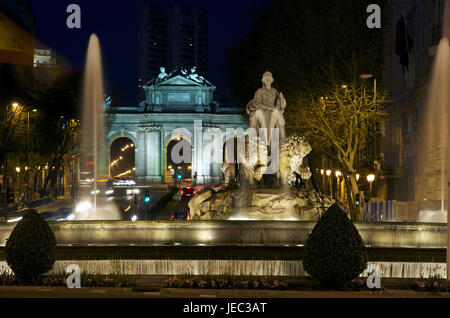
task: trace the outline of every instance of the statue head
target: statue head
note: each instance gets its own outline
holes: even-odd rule
[[[165,67],[160,67],[160,71],[161,73],[165,73]]]
[[[267,71],[263,74],[261,81],[266,85],[269,86],[273,83],[274,80],[271,72]]]

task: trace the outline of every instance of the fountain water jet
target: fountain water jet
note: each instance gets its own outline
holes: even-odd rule
[[[92,34],[89,40],[84,77],[83,98],[81,132],[81,154],[88,157],[93,158],[94,165],[93,168],[93,208],[89,211],[88,215],[81,213],[75,215],[75,219],[120,219],[120,215],[116,208],[110,204],[106,204],[99,208],[97,194],[97,180],[98,176],[104,176],[108,174],[108,170],[106,166],[105,131],[103,108],[104,97],[103,76],[101,52],[99,40],[95,34]],[[92,200],[89,196],[88,200]]]
[[[445,222],[446,218],[445,204],[444,206],[446,188],[445,181],[447,161],[446,154],[446,149],[448,146],[448,130],[447,126],[448,104],[450,53],[448,38],[443,38],[439,44],[433,67],[431,83],[427,104],[425,110],[425,118],[424,133],[421,146],[423,159],[419,173],[419,182],[424,190],[419,194],[419,199],[422,205],[424,201],[440,201],[440,214],[436,216],[436,208],[428,207],[422,207],[423,211],[419,217],[419,221],[424,221]]]

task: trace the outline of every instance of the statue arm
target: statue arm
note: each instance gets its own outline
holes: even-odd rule
[[[285,99],[283,94],[281,91],[279,94],[279,102],[280,110],[284,111],[284,110],[286,107],[286,99]]]

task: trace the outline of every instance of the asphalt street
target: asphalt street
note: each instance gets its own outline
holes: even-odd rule
[[[113,203],[119,209],[122,220],[132,220],[133,215],[136,215],[136,220],[143,220],[145,217],[145,208],[151,209],[168,191],[163,188],[138,187],[130,188],[120,187],[122,188],[114,188],[114,192],[107,196],[103,195],[99,195],[97,199],[100,204],[103,202]],[[83,190],[76,200],[69,198],[60,198],[56,201],[45,204],[35,208],[47,221],[66,221],[73,220],[71,216],[78,205],[84,201],[92,201],[92,196],[88,191],[90,190]],[[8,212],[8,222],[16,222],[28,211],[28,207],[23,209]],[[146,190],[150,193],[150,201],[148,205],[144,203],[144,195]],[[166,213],[158,216],[161,219],[170,220],[170,210]],[[147,215],[147,219],[152,219],[152,215]]]

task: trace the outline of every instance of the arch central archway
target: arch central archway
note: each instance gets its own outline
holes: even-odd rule
[[[110,146],[109,167],[109,172],[110,176],[120,180],[135,180],[135,146],[134,142],[130,139],[126,137],[119,137],[112,141]]]

